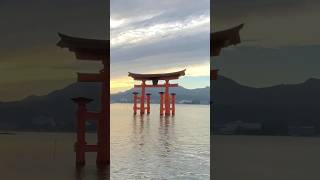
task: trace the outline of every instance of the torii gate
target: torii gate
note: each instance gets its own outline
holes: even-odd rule
[[[239,31],[243,28],[244,24],[241,24],[241,25],[222,31],[217,32],[213,33],[210,34],[210,57],[217,56],[219,56],[222,48],[223,48],[241,43],[240,35]],[[210,70],[210,80],[216,80],[218,76],[218,70],[216,69],[212,69],[214,70]],[[210,119],[210,131],[213,131],[214,126],[213,117],[211,114]],[[210,106],[210,111],[212,114],[213,110],[212,99],[211,99]],[[210,96],[212,98],[213,97],[212,93],[213,88],[211,86],[210,93],[211,91]],[[213,171],[211,168],[210,175],[213,176]]]
[[[78,73],[78,82],[101,82],[101,110],[98,112],[89,112],[86,108],[86,104],[93,100],[83,97],[78,97],[71,99],[78,105],[76,126],[77,136],[77,142],[75,143],[76,161],[76,165],[81,166],[85,165],[85,152],[97,152],[96,162],[98,166],[107,166],[110,162],[110,93],[109,95],[110,87],[110,44],[109,40],[101,40],[78,38],[65,35],[59,33],[61,40],[57,44],[58,47],[66,48],[75,53],[77,59],[82,60],[101,61],[103,65],[103,69],[97,74],[83,73]],[[97,121],[97,131],[98,137],[96,145],[87,145],[85,139],[85,121],[92,120]]]
[[[178,84],[170,84],[169,81],[172,80],[179,79],[180,76],[184,76],[185,74],[186,69],[183,69],[185,70],[174,72],[169,73],[153,74],[138,74],[129,72],[128,76],[132,77],[133,79],[138,81],[142,81],[141,85],[134,85],[135,88],[141,88],[141,94],[142,95],[138,96],[138,93],[134,93],[134,107],[133,105],[134,114],[136,114],[138,109],[140,109],[140,115],[145,114],[145,112],[146,108],[149,115],[150,111],[150,94],[147,94],[147,109],[145,106],[145,88],[158,88],[163,87],[165,88],[165,92],[160,92],[160,115],[166,114],[164,115],[169,116],[170,114],[174,115],[175,113],[175,95],[173,92],[171,95],[171,99],[169,89],[171,87],[178,87]],[[166,82],[163,84],[158,84],[159,79],[160,80],[164,80]],[[152,85],[146,84],[146,81],[152,81]],[[140,99],[140,105],[138,108],[137,104],[137,100]],[[170,99],[171,101],[171,108],[170,105]]]
[[[219,56],[222,48],[229,47],[227,46],[235,45],[241,43],[240,35],[239,31],[243,28],[244,24],[241,24],[237,26],[226,30],[213,33],[210,34],[210,56]],[[210,70],[210,74],[211,80],[216,80],[218,75],[218,69],[213,69],[215,70]]]

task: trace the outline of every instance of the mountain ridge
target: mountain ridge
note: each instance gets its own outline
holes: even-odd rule
[[[211,109],[211,125],[220,124],[224,124],[238,121],[262,124],[264,134],[286,134],[289,126],[314,126],[319,134],[320,132],[320,116],[318,112],[320,97],[320,79],[311,78],[301,83],[295,84],[285,84],[262,88],[257,88],[246,86],[226,77],[220,76],[217,81],[211,81],[211,87],[192,89],[187,89],[182,87],[172,88],[172,92],[177,92],[177,103],[187,99],[193,103],[209,103],[211,93],[212,102]],[[29,96],[20,101],[0,103],[0,129],[5,130],[21,130],[44,131],[73,131],[76,106],[71,100],[72,97],[82,96],[94,99],[94,101],[88,105],[88,110],[95,110],[99,108],[100,90],[100,83],[73,83],[59,90],[55,90],[47,95],[41,96]],[[112,102],[126,102],[130,103],[132,100],[132,92],[138,89],[131,89],[120,93],[112,94],[111,97]],[[159,99],[158,93],[161,89],[146,90],[152,93],[152,102],[156,104]],[[94,125],[89,125],[88,129],[94,129]]]

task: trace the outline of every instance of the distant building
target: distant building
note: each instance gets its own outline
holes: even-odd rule
[[[288,129],[288,134],[292,136],[312,136],[316,135],[316,128],[313,126],[289,126]]]
[[[223,127],[221,124],[219,129],[216,129],[219,134],[258,134],[262,133],[262,125],[261,123],[249,122],[237,121],[233,121],[224,125]]]
[[[177,103],[181,104],[193,104],[193,101],[191,100],[182,100]]]
[[[41,115],[39,116],[33,117],[31,120],[31,121],[33,125],[42,126],[55,127],[56,125],[55,119],[54,118],[50,116]]]

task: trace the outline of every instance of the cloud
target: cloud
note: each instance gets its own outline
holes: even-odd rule
[[[111,0],[111,16],[116,19],[129,18],[133,18],[139,16],[143,16],[149,14],[153,14],[163,12],[169,16],[174,19],[178,17],[183,18],[189,15],[201,12],[208,11],[209,0],[196,0],[198,1],[190,0],[164,0],[160,1],[156,0],[147,0],[149,1],[141,0],[134,0],[130,1],[124,0]],[[173,13],[175,16],[172,17]],[[168,19],[170,18],[165,18]]]
[[[145,26],[133,28],[119,33],[112,34],[111,45],[112,47],[125,46],[132,45],[130,44],[144,43],[152,41],[156,41],[160,38],[170,37],[171,36],[175,36],[178,34],[185,34],[190,31],[193,32],[197,30],[202,31],[208,30],[210,20],[209,16],[202,15],[198,17],[192,17],[187,19],[183,21],[168,22],[164,23],[153,24],[149,26]],[[119,22],[118,25],[119,27]]]
[[[305,9],[314,5],[319,5],[319,2],[316,0],[307,0],[303,1],[299,0],[239,0],[225,0],[223,1],[213,1],[212,10],[214,17],[217,18],[227,20],[228,18],[232,19],[245,17],[259,15],[273,14],[277,15],[292,14],[290,13],[296,14],[296,11]]]
[[[209,37],[210,25],[209,0],[191,1],[192,0],[158,1],[152,0],[148,1],[134,0],[124,4],[124,1],[112,0],[111,5],[111,74],[114,85],[114,89],[121,89],[121,84],[125,88],[124,77],[128,71],[142,73],[167,72],[174,69],[179,69],[198,64],[209,63]]]

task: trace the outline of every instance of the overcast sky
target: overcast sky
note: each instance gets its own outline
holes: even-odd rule
[[[95,72],[101,67],[97,64],[76,61],[72,53],[65,49],[61,49],[56,46],[58,39],[57,32],[61,32],[71,35],[90,38],[106,39],[108,34],[106,26],[109,22],[106,0],[54,0],[31,0],[27,1],[13,0],[0,0],[0,32],[2,36],[0,43],[0,101],[7,101],[18,100],[33,94],[43,95],[62,88],[76,81],[76,72],[91,71]],[[243,43],[234,48],[224,49],[220,57],[214,58],[213,63],[215,67],[220,69],[220,73],[243,84],[258,87],[269,86],[285,83],[298,83],[313,77],[320,79],[319,62],[320,42],[318,17],[320,17],[320,2],[315,0],[214,0],[213,5],[212,31],[217,31],[245,22],[245,27],[241,32]],[[203,87],[209,85],[209,48],[209,0],[111,0],[111,23],[112,63],[112,91],[116,92],[132,87],[132,82],[127,76],[128,71],[143,73],[172,71],[187,68],[187,76],[180,80],[180,84],[189,88]]]
[[[83,63],[76,61],[74,56],[66,49],[61,49],[55,45],[59,39],[57,33],[60,32],[70,35],[92,38],[107,39],[107,34],[106,24],[110,23],[107,18],[107,6],[106,0],[30,0],[26,1],[16,0],[0,0],[0,32],[1,36],[0,47],[0,101],[8,101],[17,100],[33,94],[40,95],[44,95],[55,90],[61,89],[66,86],[76,81],[76,71],[96,71],[98,65],[94,65]]]
[[[117,92],[131,88],[133,81],[127,76],[129,71],[139,73],[150,73],[169,72],[178,70],[187,69],[186,76],[179,81],[182,86],[189,88],[196,88],[209,86],[209,71],[210,67],[209,58],[209,45],[210,17],[209,0],[160,0],[133,0],[129,1],[125,0],[111,0],[111,58],[112,92]]]
[[[109,29],[105,27],[109,22],[107,0],[57,0],[53,1],[47,0],[31,0],[27,1],[11,0],[0,0],[0,10],[2,15],[0,19],[2,39],[0,43],[0,101],[9,101],[18,100],[31,95],[43,95],[62,88],[76,81],[76,72],[97,72],[101,67],[98,63],[79,61],[66,49],[61,49],[55,45],[59,39],[56,33],[60,32],[70,35],[87,38],[108,39]],[[197,1],[189,0],[164,0],[160,1],[152,0],[112,0],[111,5],[111,31],[112,57],[111,68],[112,80],[111,84],[113,92],[129,89],[133,85],[131,80],[127,76],[128,71],[144,73],[157,72],[167,72],[187,68],[187,76],[180,81],[181,85],[192,88],[209,86],[209,19],[209,0],[201,0]]]
[[[219,0],[214,0],[213,7],[212,31],[218,31],[241,23],[245,23],[245,27],[241,32],[243,43],[233,48],[224,49],[220,57],[214,58],[212,65],[220,69],[220,73],[241,83],[247,85],[257,87],[273,86],[278,84],[299,83],[311,78],[320,78],[320,63],[319,59],[320,45],[320,25],[318,22],[320,15],[320,1],[316,0]]]

